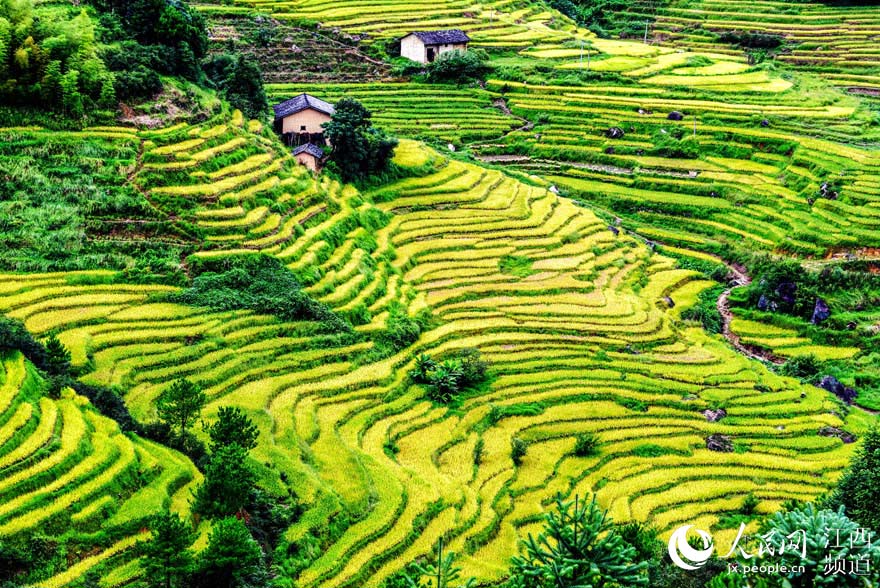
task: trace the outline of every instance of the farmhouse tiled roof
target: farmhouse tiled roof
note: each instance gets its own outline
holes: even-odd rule
[[[304,93],[274,106],[275,116],[276,119],[283,118],[310,108],[329,115],[332,115],[335,111],[334,107],[329,103],[308,94]]]
[[[298,155],[302,153],[306,153],[318,159],[322,159],[324,155],[324,151],[319,147],[311,143],[307,143],[297,147],[293,152],[293,155]]]
[[[470,42],[470,38],[462,30],[456,29],[448,29],[450,30],[426,31],[416,31],[409,33],[416,36],[426,45],[454,44]]]

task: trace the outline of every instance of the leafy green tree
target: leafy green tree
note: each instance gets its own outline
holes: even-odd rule
[[[259,545],[253,538],[244,523],[235,517],[228,517],[215,521],[209,539],[208,545],[199,558],[198,567],[201,584],[213,588],[242,588],[252,586],[263,586],[265,581],[262,566],[263,554]]]
[[[206,396],[199,386],[187,379],[181,379],[176,381],[169,387],[162,392],[157,401],[157,410],[160,420],[166,423],[177,435],[179,439],[185,439],[190,424],[198,419],[206,400]]]
[[[219,408],[217,419],[213,424],[208,427],[207,431],[211,439],[211,451],[216,452],[221,448],[228,445],[236,444],[248,452],[256,447],[259,431],[252,421],[240,408],[223,406]]]
[[[257,63],[249,56],[224,53],[213,57],[205,63],[204,70],[213,86],[220,90],[233,107],[241,110],[243,114],[249,118],[258,118],[266,112],[269,105],[263,84],[262,73]]]
[[[205,482],[197,489],[193,509],[197,512],[209,518],[229,516],[241,511],[248,501],[249,494],[257,479],[247,462],[247,451],[239,445],[233,444],[218,447],[211,457],[205,469]]]
[[[874,428],[863,437],[862,444],[852,459],[849,467],[840,480],[828,500],[826,506],[833,508],[845,507],[847,516],[880,534],[880,465],[880,429]]]
[[[193,557],[188,548],[194,541],[195,535],[190,525],[181,520],[179,516],[166,511],[153,517],[150,523],[152,538],[143,547],[143,564],[144,575],[150,588],[173,588],[187,586],[186,580],[193,567]]]
[[[637,555],[635,548],[628,544],[613,527],[607,513],[600,508],[594,498],[588,502],[566,501],[557,496],[555,511],[547,514],[545,528],[536,538],[530,534],[522,544],[523,555],[513,557],[508,586],[512,588],[575,588],[586,587],[601,588],[647,586],[647,563],[636,561]]]
[[[371,119],[372,114],[359,102],[350,98],[344,98],[336,104],[331,120],[323,125],[325,136],[332,146],[331,159],[344,181],[349,182],[364,179],[373,174],[380,173],[388,169],[393,152],[398,143],[396,139],[373,127]]]

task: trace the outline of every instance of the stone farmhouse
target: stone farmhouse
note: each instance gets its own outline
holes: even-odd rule
[[[286,144],[290,146],[299,146],[310,143],[320,146],[327,144],[323,131],[322,124],[330,121],[331,117],[335,110],[331,104],[308,94],[304,93],[274,106],[275,118],[275,130],[279,133]]]

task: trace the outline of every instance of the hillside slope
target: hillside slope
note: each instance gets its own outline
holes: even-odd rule
[[[209,395],[208,420],[221,404],[242,406],[260,427],[260,445],[254,452],[264,486],[276,493],[294,490],[307,511],[288,532],[290,561],[281,566],[304,586],[373,586],[430,548],[442,533],[465,558],[465,572],[493,580],[555,494],[594,493],[617,521],[649,521],[665,532],[684,522],[713,527],[751,492],[760,499],[760,512],[771,512],[788,498],[810,499],[830,488],[853,448],[818,432],[835,427],[858,431],[864,426],[856,414],[842,421],[837,404],[825,392],[776,375],[678,318],[709,283],[630,237],[615,234],[590,211],[548,191],[546,182],[534,176],[511,176],[444,157],[413,142],[403,141],[395,160],[414,175],[364,193],[304,174],[257,125],[237,118],[144,133],[136,184],[157,204],[191,221],[216,248],[196,254],[201,260],[261,251],[281,260],[304,280],[307,292],[342,315],[359,318],[354,336],[328,339],[314,323],[285,321],[244,311],[221,312],[167,302],[174,288],[131,286],[109,274],[5,276],[0,311],[21,319],[36,334],[57,330],[90,381],[129,389],[126,400],[138,419],[153,419],[155,398],[171,379],[185,376],[201,384]],[[476,346],[491,363],[492,383],[453,408],[432,404],[407,375],[420,352],[437,357]],[[410,316],[426,311],[433,317],[414,344],[394,354],[377,354],[378,344],[402,310]],[[594,431],[602,442],[597,456],[583,458],[572,455],[576,435]],[[706,448],[709,435],[727,435],[735,451],[721,454]],[[711,423],[700,411],[724,407],[728,417]],[[528,446],[519,465],[511,457],[513,438]],[[726,544],[734,531],[719,530],[715,538]]]
[[[87,399],[67,390],[56,401],[45,396],[45,385],[33,366],[18,352],[0,355],[0,536],[8,545],[29,537],[33,545],[42,543],[47,554],[40,571],[55,569],[58,573],[46,579],[24,575],[34,585],[51,588],[71,585],[90,570],[99,570],[110,580],[124,581],[137,573],[135,544],[150,538],[144,530],[146,519],[164,507],[188,517],[190,493],[203,478],[190,461],[176,452],[137,437],[121,433],[117,424],[91,408]],[[55,551],[61,536],[65,537],[66,553]]]

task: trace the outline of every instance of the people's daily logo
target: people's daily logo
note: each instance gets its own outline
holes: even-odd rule
[[[688,543],[687,533],[694,525],[685,525],[678,528],[671,536],[668,543],[668,553],[673,563],[679,567],[686,570],[696,570],[703,566],[710,558],[714,550],[714,544],[711,536],[708,532],[698,529],[695,530],[702,540],[703,546],[702,550],[694,548]]]

